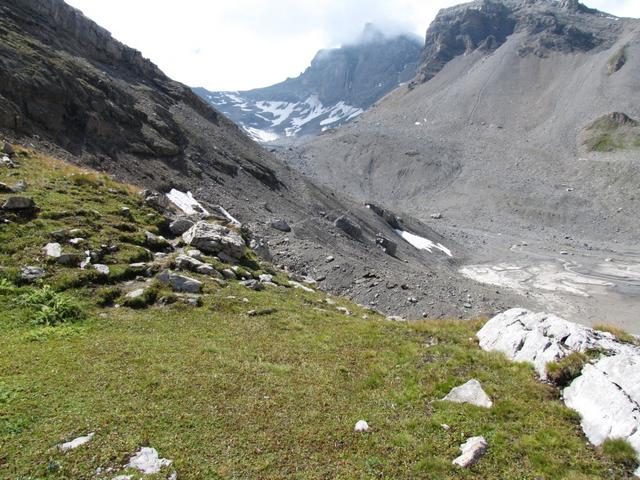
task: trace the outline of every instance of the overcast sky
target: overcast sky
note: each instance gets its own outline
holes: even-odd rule
[[[336,46],[357,36],[366,22],[372,22],[394,31],[403,30],[413,32],[423,37],[427,27],[440,8],[458,4],[460,0],[179,0],[65,0],[108,30],[119,40],[139,50],[171,77],[191,86],[203,86],[211,90],[242,90],[270,85],[303,72],[319,49]],[[640,17],[640,0],[584,0],[586,5],[620,16]]]

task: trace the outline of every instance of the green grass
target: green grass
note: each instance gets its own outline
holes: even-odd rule
[[[21,263],[35,264],[49,231],[69,226],[86,229],[88,242],[98,245],[114,233],[118,206],[130,206],[140,232],[154,222],[133,191],[106,180],[70,182],[71,167],[41,168],[49,159],[26,153],[17,172],[37,186],[28,191],[43,209],[37,218],[0,227],[0,261],[6,275],[0,290],[0,479],[93,478],[97,468],[120,468],[139,447],[149,445],[173,461],[180,478],[341,479],[581,479],[628,478],[630,467],[587,445],[576,414],[563,405],[555,388],[538,382],[531,366],[509,362],[503,355],[481,351],[474,336],[483,321],[428,321],[411,325],[394,323],[339,298],[336,303],[354,313],[350,318],[336,312],[323,294],[271,287],[257,293],[232,281],[224,288],[203,276],[193,275],[205,282],[202,307],[191,307],[179,302],[163,307],[149,305],[144,309],[100,307],[121,300],[121,273],[112,274],[107,286],[89,278],[63,292],[84,308],[85,320],[42,327],[32,323],[33,306],[15,300],[35,295],[43,286],[17,285],[7,280]],[[476,377],[495,402],[491,410],[439,401],[450,389]],[[490,447],[485,457],[472,469],[460,470],[450,465],[462,441],[474,435],[485,435]],[[76,211],[96,209],[101,221],[91,224],[73,214],[56,220],[42,218],[48,211]],[[92,443],[64,454],[54,446],[89,432],[97,432]],[[80,272],[50,264],[45,284]],[[274,270],[253,257],[244,265],[249,273]],[[352,427],[362,418],[373,428],[370,434],[355,434]],[[114,270],[125,267],[116,252],[105,259]],[[120,193],[109,196],[107,188],[117,188]],[[249,309],[265,313],[249,317]]]
[[[622,125],[607,115],[596,120],[586,127],[583,142],[584,146],[588,151],[599,152],[612,152],[622,150],[637,149],[640,145],[640,136],[638,122],[632,119],[628,119],[626,123]]]
[[[630,468],[634,468],[638,466],[639,462],[636,452],[628,441],[623,439],[608,439],[603,443],[602,448],[604,454],[617,464]]]

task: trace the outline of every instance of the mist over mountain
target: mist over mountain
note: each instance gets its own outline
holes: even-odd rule
[[[201,97],[242,127],[255,139],[262,142],[270,142],[285,138],[313,134],[342,125],[352,120],[397,86],[414,79],[423,41],[411,34],[388,34],[369,23],[357,38],[339,48],[323,50],[318,52],[307,69],[299,76],[269,87],[240,92],[211,92],[201,88],[194,89]]]

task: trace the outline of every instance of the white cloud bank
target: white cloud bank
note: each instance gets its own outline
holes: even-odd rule
[[[240,90],[269,85],[297,75],[307,67],[312,57],[319,49],[336,46],[357,36],[366,22],[372,22],[390,29],[410,31],[422,36],[440,8],[458,4],[460,0],[183,0],[66,0],[112,33],[119,40],[139,50],[158,65],[171,77],[192,86],[203,86],[211,90]],[[587,5],[621,16],[640,17],[640,0],[585,0]]]

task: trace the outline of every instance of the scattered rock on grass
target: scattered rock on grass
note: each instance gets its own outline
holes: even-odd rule
[[[217,254],[221,252],[229,256],[234,259],[239,259],[244,256],[245,248],[244,241],[240,235],[226,227],[221,225],[200,221],[183,234],[182,238],[187,244],[207,253]]]
[[[148,447],[143,447],[132,457],[130,459],[126,467],[137,470],[147,475],[158,474],[162,468],[170,466],[172,464],[172,460],[158,458],[160,457],[156,449]]]
[[[170,285],[174,291],[177,291],[191,293],[200,293],[203,285],[200,281],[166,270],[155,277],[162,283]]]
[[[31,198],[19,196],[12,196],[7,199],[2,206],[2,210],[15,211],[21,211],[34,210],[36,207],[35,202]]]
[[[28,282],[32,282],[41,278],[45,276],[45,272],[42,268],[33,266],[24,266],[21,268],[20,277],[21,279]]]
[[[90,442],[93,438],[95,434],[93,432],[86,435],[87,436],[82,436],[68,442],[63,443],[58,446],[59,449],[64,452],[72,450],[77,448]]]
[[[47,257],[52,258],[59,258],[62,254],[62,249],[60,244],[56,242],[51,242],[53,243],[49,243],[43,247],[44,253]]]
[[[441,401],[448,401],[458,403],[466,403],[481,407],[488,408],[492,407],[493,404],[490,398],[483,389],[479,381],[473,378],[463,385],[453,388]]]
[[[312,293],[315,291],[314,290],[296,281],[291,280],[287,283],[289,283],[289,285],[296,289],[300,289],[306,292]]]
[[[63,253],[57,258],[57,262],[62,265],[72,267],[78,267],[83,259],[79,254],[75,253]]]
[[[480,436],[468,438],[467,441],[460,446],[461,455],[453,460],[452,464],[465,468],[469,467],[477,463],[486,452],[488,445],[484,437]]]
[[[109,276],[110,272],[110,270],[108,266],[103,264],[94,264],[93,266],[99,275],[104,276]]]
[[[359,420],[356,424],[354,428],[355,433],[356,432],[369,432],[370,428],[368,424],[365,420]]]

